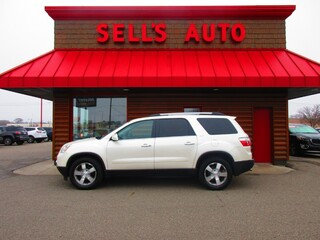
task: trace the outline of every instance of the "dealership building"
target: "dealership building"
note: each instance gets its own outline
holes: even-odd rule
[[[283,165],[289,157],[288,118],[288,99],[319,93],[320,81],[320,64],[290,51],[286,49],[285,19],[295,11],[295,6],[227,6],[165,7],[46,7],[45,10],[54,21],[54,49],[47,53],[0,75],[0,88],[53,101],[53,158],[55,158],[61,146],[68,141],[93,136],[102,136],[130,119],[166,112],[219,112],[237,117],[237,120],[252,139],[254,157],[256,161]]]

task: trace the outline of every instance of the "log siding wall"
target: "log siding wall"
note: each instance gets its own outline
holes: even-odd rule
[[[71,138],[72,124],[72,110],[73,108],[72,103],[69,97],[69,95],[59,93],[61,94],[55,94],[54,96],[53,107],[53,128],[54,130],[52,138],[53,143],[52,146],[52,158],[55,159],[59,152],[59,151],[63,144],[72,140]]]
[[[273,129],[272,137],[273,159],[272,158],[274,164],[284,164],[288,159],[288,148],[287,144],[288,140],[288,122],[287,118],[288,110],[287,104],[288,100],[286,94],[247,94],[224,94],[220,96],[201,94],[203,95],[179,95],[175,94],[171,95],[162,94],[156,95],[149,95],[128,97],[128,120],[139,117],[147,116],[152,114],[164,112],[179,112],[183,111],[185,107],[200,107],[202,112],[221,112],[227,115],[236,116],[239,123],[253,141],[253,150],[254,152],[253,125],[253,114],[255,108],[269,108],[272,110],[271,129]]]
[[[168,94],[164,93],[157,93],[153,94],[149,93],[131,94],[127,94],[127,118],[130,120],[135,118],[148,116],[152,114],[168,112],[181,112],[187,107],[197,107],[206,112],[221,112],[228,115],[236,116],[239,123],[252,139],[253,133],[253,114],[255,108],[270,108],[272,111],[271,127],[273,130],[272,134],[273,164],[282,164],[287,161],[289,156],[288,149],[288,132],[287,128],[288,124],[288,101],[286,93],[234,93],[218,94],[214,93],[210,94],[187,93],[189,94],[175,93]],[[72,140],[72,113],[73,109],[71,95],[63,94],[56,94],[54,101],[54,127],[55,131],[53,135],[53,158],[55,159],[61,146],[65,143]],[[105,93],[107,97],[114,94]],[[254,138],[253,141],[253,151],[254,149]],[[99,96],[102,97],[101,93]]]

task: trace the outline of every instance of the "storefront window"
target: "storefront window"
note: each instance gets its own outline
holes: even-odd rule
[[[84,138],[95,137],[102,137],[106,135],[113,130],[118,127],[125,123],[127,118],[127,107],[126,98],[96,98],[91,97],[87,98],[74,98],[73,103],[73,139],[75,140]]]

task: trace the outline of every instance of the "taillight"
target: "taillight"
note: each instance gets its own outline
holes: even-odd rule
[[[240,138],[239,139],[240,143],[245,147],[251,146],[251,141],[249,137],[242,137]]]
[[[15,134],[20,135],[22,133],[19,131],[15,131],[14,135]]]
[[[42,131],[37,130],[36,132],[38,133],[42,133]]]

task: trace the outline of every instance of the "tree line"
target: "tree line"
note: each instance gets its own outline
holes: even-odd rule
[[[311,126],[311,127],[315,128],[320,126],[320,104],[317,104],[309,108],[308,106],[299,109],[297,114],[293,116],[292,117],[300,120],[301,122]]]

